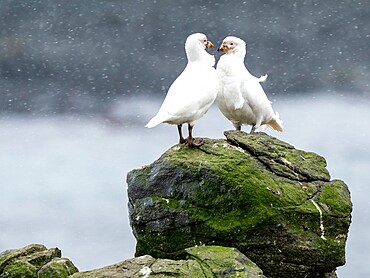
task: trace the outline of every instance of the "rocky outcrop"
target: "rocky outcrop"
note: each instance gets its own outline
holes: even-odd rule
[[[216,245],[236,248],[258,265],[267,277],[329,277],[337,267],[345,264],[345,245],[351,218],[352,206],[348,189],[343,181],[330,179],[325,159],[317,154],[296,149],[288,144],[263,133],[248,134],[235,131],[225,132],[227,140],[215,140],[204,138],[205,144],[199,148],[190,148],[185,145],[177,145],[171,148],[152,164],[130,172],[127,177],[128,187],[130,221],[137,241],[136,256],[149,254],[153,257],[175,259],[186,257],[186,248],[197,245]]]
[[[234,277],[265,278],[261,270],[250,260],[236,249],[217,246],[201,246],[189,248],[183,251],[187,259],[180,260],[156,259],[149,255],[146,255],[131,259],[99,269],[83,272],[79,272],[70,260],[64,258],[60,258],[62,252],[56,248],[47,249],[44,245],[34,244],[20,249],[7,251],[0,254],[0,278],[20,277],[25,278],[63,278],[67,277],[72,278],[129,278],[140,277],[144,278],[153,277],[178,277],[189,278]]]
[[[201,278],[222,277],[237,277],[260,278],[265,277],[259,268],[245,256],[238,251],[232,248],[221,247],[217,246],[200,246],[184,250],[187,259],[181,260],[156,259],[149,255],[142,256],[124,261],[120,263],[100,269],[86,272],[76,273],[69,278],[87,278],[108,277],[112,278],[117,277],[121,278],[142,277],[148,278],[165,277]]]
[[[69,259],[61,258],[61,251],[57,248],[48,248],[36,243],[20,249],[6,251],[0,254],[0,277],[52,278],[133,277],[251,277],[287,278],[316,277],[334,278],[336,267],[345,264],[345,245],[351,218],[352,206],[348,189],[345,183],[339,180],[331,180],[326,167],[325,159],[315,153],[298,150],[286,143],[263,133],[250,134],[234,131],[225,132],[227,140],[215,140],[204,138],[205,144],[199,148],[190,148],[185,145],[177,145],[171,148],[152,164],[130,172],[127,177],[130,221],[137,240],[136,257],[119,263],[95,270],[80,272]]]
[[[51,277],[64,278],[78,271],[78,270],[69,259],[61,258],[61,251],[57,248],[53,248],[47,249],[44,245],[38,244],[34,244],[18,249],[10,250],[0,253],[0,278],[7,278],[19,277],[26,278],[47,278]]]

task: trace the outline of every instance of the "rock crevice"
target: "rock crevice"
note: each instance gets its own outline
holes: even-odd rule
[[[248,134],[235,131],[226,131],[225,135],[228,141],[232,144],[240,147],[254,156],[275,174],[293,180],[311,182],[320,180],[325,181],[330,181],[330,176],[326,168],[326,163],[325,159],[311,152],[307,152],[295,149],[292,145],[282,141],[276,142],[274,138],[262,133],[253,139],[253,144],[248,144],[250,139]],[[312,164],[313,161],[318,164],[316,165]]]

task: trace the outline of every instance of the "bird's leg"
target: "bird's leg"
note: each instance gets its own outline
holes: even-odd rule
[[[235,127],[235,130],[240,131],[241,131],[241,124],[236,122],[233,122],[233,126]]]
[[[186,141],[183,136],[182,133],[182,124],[178,124],[180,125],[177,125],[179,136],[179,144],[187,143],[186,142]]]
[[[194,141],[194,137],[193,139],[192,132],[193,126],[190,124],[188,124],[188,130],[189,134],[186,140],[189,147],[200,147],[205,142],[195,143]]]
[[[254,133],[256,128],[255,129],[255,125],[252,125],[252,127],[250,133],[250,134]]]

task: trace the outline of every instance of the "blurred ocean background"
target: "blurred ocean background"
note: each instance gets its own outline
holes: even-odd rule
[[[369,220],[370,190],[367,184],[370,179],[370,95],[369,90],[370,70],[370,6],[360,1],[246,1],[109,1],[5,0],[0,2],[0,251],[39,242],[49,247],[56,246],[82,270],[96,269],[134,256],[135,242],[128,222],[126,173],[130,170],[152,162],[177,141],[177,128],[164,124],[150,130],[144,128],[145,123],[156,113],[170,85],[187,63],[183,47],[186,36],[194,32],[204,32],[217,47],[228,34],[237,35],[248,42],[246,65],[256,77],[267,73],[269,77],[263,87],[284,122],[285,133],[266,132],[303,150],[316,152],[326,158],[331,176],[345,181],[350,188],[354,210],[347,247],[347,264],[338,270],[339,277],[368,277],[370,272],[367,266],[370,256],[366,251],[370,248]],[[233,127],[214,106],[194,127],[195,137],[223,138],[223,131]]]

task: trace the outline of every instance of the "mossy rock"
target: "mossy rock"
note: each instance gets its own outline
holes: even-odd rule
[[[61,251],[57,248],[53,248],[47,249],[44,245],[38,244],[32,244],[19,249],[10,250],[0,253],[0,278],[16,278],[14,277],[30,278],[50,277],[61,278],[66,277],[78,270],[75,267],[68,259],[60,259],[61,255]],[[57,268],[55,263],[62,261],[69,261],[66,265],[69,271],[63,272],[56,271]],[[61,270],[61,264],[60,263],[57,270]],[[68,275],[64,275],[66,272]]]
[[[4,268],[0,276],[2,278],[21,278],[19,277],[26,278],[33,278],[37,277],[37,273],[38,269],[34,266],[26,261],[18,260],[13,262],[13,263],[6,266]]]
[[[66,258],[56,258],[51,261],[43,266],[38,272],[38,278],[50,278],[54,277],[61,278],[65,278],[77,272],[78,272],[78,270],[70,260]]]
[[[0,274],[3,275],[4,269],[7,268],[9,269],[14,262],[21,260],[27,261],[28,262],[29,257],[32,256],[34,261],[35,259],[35,254],[43,253],[48,250],[47,249],[44,245],[38,244],[32,244],[25,247],[19,249],[7,250],[1,253],[0,254]],[[55,252],[50,252],[55,254]]]
[[[217,277],[228,278],[240,277],[253,278],[265,278],[261,269],[257,267],[254,263],[236,249],[218,246],[199,246],[184,250],[186,258],[181,260],[161,259],[156,259],[151,256],[147,255],[131,259],[109,266],[99,269],[90,271],[75,273],[69,278],[101,278],[105,277],[116,278],[130,278],[134,277],[159,278],[171,277],[188,278],[213,278]]]
[[[290,145],[264,133],[247,134],[242,132],[230,131],[225,133],[228,140],[215,140],[204,138],[204,145],[199,148],[190,148],[185,145],[176,145],[168,150],[157,160],[150,165],[131,171],[127,176],[130,220],[137,241],[136,256],[147,254],[162,258],[184,258],[186,248],[203,244],[235,247],[254,261],[268,277],[316,277],[332,271],[345,263],[345,245],[351,218],[352,206],[348,189],[345,183],[338,180],[330,181],[325,159],[317,154],[296,149]]]
[[[201,265],[204,270],[208,270],[209,273],[209,277],[237,277],[260,278],[265,277],[261,269],[257,265],[244,255],[236,249],[218,246],[200,246],[186,249],[187,258],[196,260]]]

